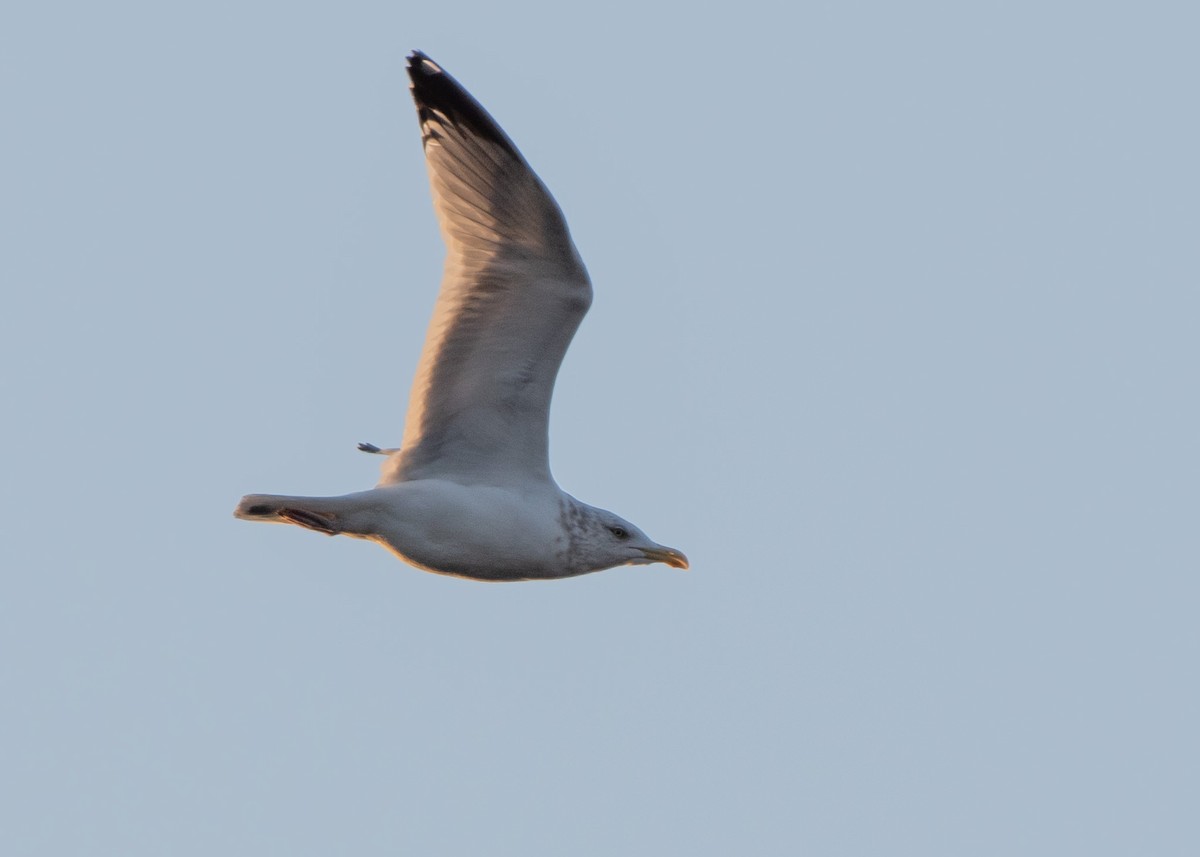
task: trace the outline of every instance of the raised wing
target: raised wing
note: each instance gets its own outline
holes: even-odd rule
[[[503,484],[550,477],[548,459],[548,415],[553,386],[563,356],[591,301],[591,285],[559,207],[505,133],[467,91],[424,54],[415,51],[409,58],[408,72],[420,122],[435,208],[448,251],[443,280],[412,389],[401,450],[384,465],[383,483],[433,477]]]

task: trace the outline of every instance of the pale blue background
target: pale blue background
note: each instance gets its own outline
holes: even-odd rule
[[[6,855],[1194,855],[1200,852],[1200,629],[1200,452],[1198,15],[1190,3],[740,3],[718,9],[648,3],[134,3],[13,3],[0,15],[3,467],[0,620],[0,852]],[[583,499],[612,508],[692,557],[690,574],[655,565],[547,584],[483,585],[417,573],[370,544],[236,522],[229,513],[243,492],[337,493],[373,485],[379,461],[353,451],[357,440],[394,444],[443,259],[402,66],[413,47],[425,49],[488,105],[558,196],[596,283],[596,303],[567,359],[554,405],[552,458],[559,482]]]

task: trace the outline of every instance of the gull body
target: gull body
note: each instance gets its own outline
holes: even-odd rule
[[[536,486],[465,485],[451,480],[427,479],[402,482],[337,497],[292,497],[276,495],[248,495],[235,512],[239,518],[293,523],[331,535],[339,534],[376,541],[413,566],[433,572],[481,580],[508,581],[570,577],[618,565],[660,561],[686,568],[683,554],[655,544],[638,529],[617,516],[576,501],[552,483]],[[628,534],[624,539],[613,534],[614,527]]]
[[[436,210],[448,249],[444,277],[411,392],[402,444],[395,450],[360,444],[362,450],[388,455],[376,488],[333,498],[258,494],[244,496],[234,514],[241,519],[294,524],[330,535],[344,535],[376,541],[413,566],[433,572],[490,581],[564,578],[620,565],[659,562],[686,569],[684,554],[651,541],[639,528],[610,512],[582,503],[557,487],[548,462],[548,415],[553,386],[563,356],[592,299],[592,286],[557,204],[503,131],[469,94],[425,54],[413,52],[408,69],[419,118]]]

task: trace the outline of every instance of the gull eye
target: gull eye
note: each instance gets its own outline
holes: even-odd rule
[[[613,535],[620,540],[624,540],[629,538],[629,533],[625,528],[618,526],[612,526],[608,528]]]

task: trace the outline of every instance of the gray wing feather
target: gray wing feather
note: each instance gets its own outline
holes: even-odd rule
[[[428,477],[501,483],[548,475],[548,413],[554,382],[564,354],[591,301],[591,284],[557,204],[503,131],[468,93],[428,57],[416,51],[409,59],[408,69],[421,127],[435,207],[448,253],[441,287],[412,389],[401,450],[384,465],[383,484]]]

